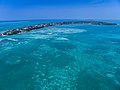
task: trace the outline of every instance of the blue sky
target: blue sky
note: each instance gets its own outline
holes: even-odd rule
[[[120,19],[120,0],[0,0],[0,20],[16,20],[33,19]]]

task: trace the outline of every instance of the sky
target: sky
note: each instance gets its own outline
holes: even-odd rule
[[[120,19],[120,0],[0,0],[0,20],[20,20],[37,19]]]

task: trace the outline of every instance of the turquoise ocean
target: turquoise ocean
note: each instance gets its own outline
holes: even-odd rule
[[[77,24],[75,25],[66,25],[49,27],[35,30],[15,35],[7,36],[0,36],[0,90],[120,90],[120,25],[114,26],[82,25]],[[5,31],[22,27],[32,25],[43,23],[55,22],[62,21],[70,21],[68,20],[25,20],[21,21],[0,21],[0,31],[1,33]],[[114,22],[120,24],[120,20],[106,20],[109,22]]]

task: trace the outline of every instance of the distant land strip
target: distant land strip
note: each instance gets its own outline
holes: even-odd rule
[[[30,26],[22,27],[24,28],[19,28],[11,30],[6,31],[2,33],[0,33],[0,36],[4,36],[18,34],[25,32],[29,32],[29,31],[38,29],[52,26],[66,25],[73,24],[85,24],[98,25],[119,25],[115,23],[105,22],[91,21],[70,21],[68,22],[61,22],[47,23],[39,24]]]

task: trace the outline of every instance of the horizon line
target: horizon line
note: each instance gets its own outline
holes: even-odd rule
[[[57,18],[55,19],[56,18],[49,19],[51,18],[47,19],[41,18],[43,19],[8,19],[0,20],[1,21],[24,21],[37,20],[120,20],[120,19],[64,19],[66,18],[60,19],[62,18],[58,19]]]

